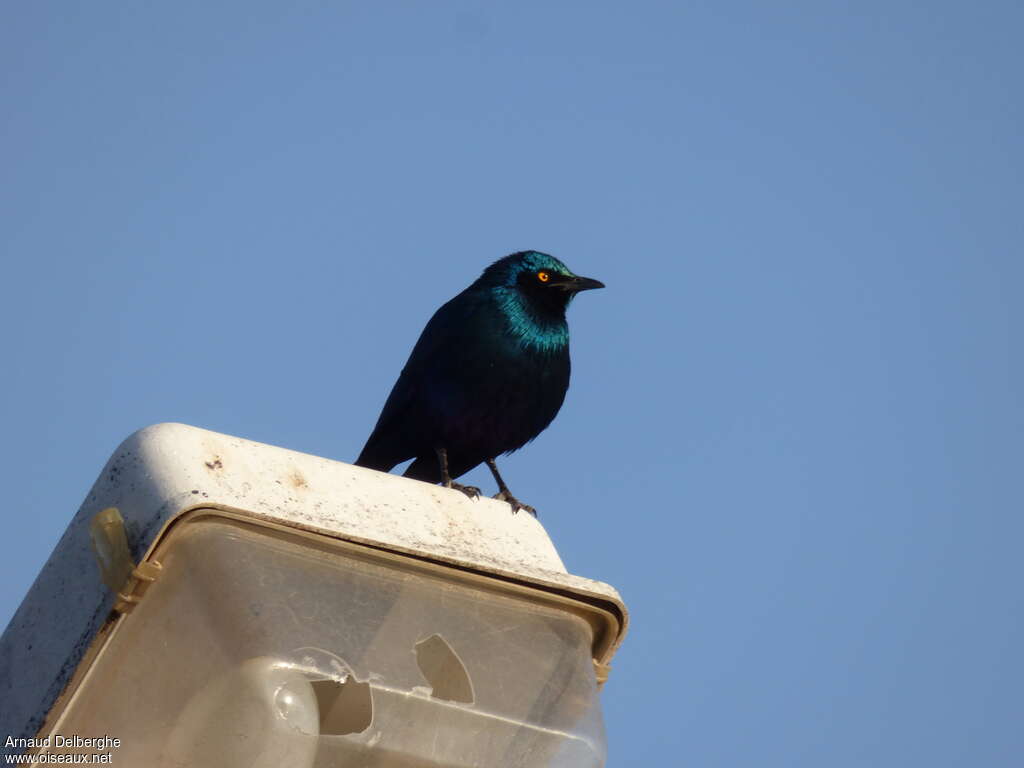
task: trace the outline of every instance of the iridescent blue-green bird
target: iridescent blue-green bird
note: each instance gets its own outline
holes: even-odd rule
[[[374,429],[355,464],[385,472],[409,458],[415,459],[404,472],[404,476],[457,489],[475,499],[480,489],[453,480],[486,461],[499,487],[495,498],[509,502],[514,513],[522,508],[536,515],[535,510],[514,497],[498,472],[495,457],[517,450],[541,433],[551,422],[562,405],[570,379],[569,332],[565,314],[570,301],[580,291],[605,287],[602,282],[573,274],[560,260],[538,251],[520,251],[491,264],[474,283],[437,310],[424,329],[385,404]]]

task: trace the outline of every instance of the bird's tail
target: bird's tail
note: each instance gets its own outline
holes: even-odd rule
[[[395,459],[391,452],[386,452],[380,449],[380,446],[371,437],[354,463],[355,465],[386,472],[390,471],[394,467],[404,459]]]
[[[408,466],[402,476],[431,483],[437,483],[441,481],[440,467],[436,456],[432,455],[419,457]]]

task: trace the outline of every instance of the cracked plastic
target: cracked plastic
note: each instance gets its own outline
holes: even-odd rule
[[[125,617],[69,702],[54,732],[110,735],[122,739],[114,761],[120,766],[255,768],[284,765],[307,768],[348,765],[431,766],[542,766],[582,768],[605,765],[605,742],[591,657],[592,627],[577,615],[542,601],[451,578],[406,558],[392,558],[214,518],[180,524],[157,550],[164,572],[131,614]]]

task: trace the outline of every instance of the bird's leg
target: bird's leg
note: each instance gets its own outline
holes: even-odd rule
[[[531,506],[524,504],[514,497],[503,480],[499,473],[494,459],[487,459],[486,463],[491,471],[499,487],[499,493],[492,498],[508,502],[512,508],[512,513],[515,514],[519,509],[524,509],[535,517],[537,517],[536,510]]]
[[[442,484],[446,487],[461,491],[468,497],[472,499],[478,498],[481,494],[480,489],[474,486],[465,485],[455,482],[450,476],[448,467],[447,450],[442,447],[437,447],[436,452],[440,467]]]

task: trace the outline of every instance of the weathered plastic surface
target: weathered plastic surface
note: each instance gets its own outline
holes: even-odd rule
[[[615,590],[607,585],[568,574],[540,523],[527,514],[510,515],[506,504],[488,499],[470,500],[458,492],[342,463],[178,424],[163,424],[143,429],[127,438],[112,456],[0,640],[0,732],[19,738],[34,736],[111,612],[112,594],[102,583],[89,540],[89,521],[103,508],[117,506],[125,520],[134,560],[142,559],[173,520],[197,508],[221,509],[266,524],[313,532],[523,583],[534,584],[601,605],[618,617],[618,633],[606,651],[606,662],[625,633],[626,612]]]

